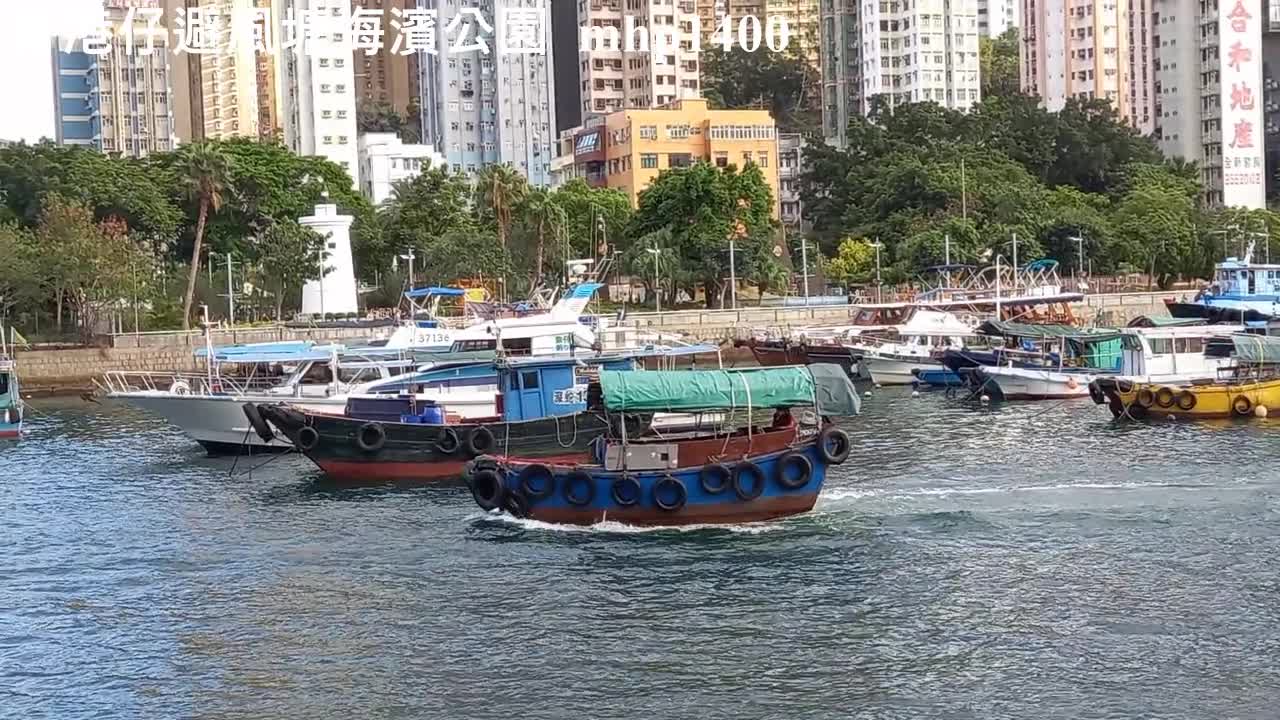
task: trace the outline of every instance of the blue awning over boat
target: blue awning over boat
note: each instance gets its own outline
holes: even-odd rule
[[[413,298],[427,297],[435,295],[444,296],[465,296],[465,290],[459,288],[437,287],[431,287],[417,288],[411,289],[405,293],[406,297]]]
[[[343,346],[319,345],[309,341],[281,341],[279,342],[255,343],[226,346],[213,349],[213,359],[219,362],[251,363],[294,362],[331,358],[333,350],[343,351]],[[206,348],[197,348],[194,353],[197,358],[206,358],[210,355]]]

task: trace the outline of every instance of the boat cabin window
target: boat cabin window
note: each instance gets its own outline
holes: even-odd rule
[[[1169,354],[1173,352],[1173,338],[1151,338],[1150,341],[1152,355],[1156,355]]]
[[[9,377],[7,373],[0,373],[0,395],[5,395],[9,393]]]
[[[347,367],[340,367],[338,373],[339,381],[345,384],[353,384],[373,381],[382,377],[377,368],[365,367],[359,367],[355,368]]]
[[[454,344],[453,350],[456,352],[494,350],[496,347],[496,340],[473,340],[459,341]]]
[[[522,389],[530,390],[539,388],[539,377],[537,371],[521,372],[521,383]]]
[[[333,380],[333,374],[331,369],[327,363],[312,363],[303,374],[299,382],[302,384],[330,384]]]
[[[502,341],[502,347],[505,352],[512,355],[532,355],[532,342],[531,338],[519,338],[515,339]]]
[[[1175,338],[1175,353],[1199,353],[1203,352],[1205,344],[1203,337],[1187,337],[1185,338]]]

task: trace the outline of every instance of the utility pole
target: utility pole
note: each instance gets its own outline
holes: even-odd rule
[[[877,303],[882,303],[881,264],[880,253],[882,245],[877,237],[875,242],[872,244],[876,251],[876,272],[877,294]]]
[[[949,232],[944,235],[944,265],[946,266],[945,275],[945,281],[948,288],[951,286],[951,274],[950,267],[951,263],[950,256],[950,243]]]
[[[399,257],[406,259],[408,263],[408,290],[412,290],[414,286],[414,260],[416,256],[413,247],[410,247],[407,254],[402,255]]]
[[[233,268],[232,255],[229,251],[226,255],[227,267],[227,278],[229,318],[229,327],[234,327],[235,321],[234,289],[233,282]]]
[[[661,310],[660,305],[660,284],[658,258],[661,249],[655,248],[646,248],[646,251],[652,254],[654,258],[655,282],[654,288],[655,292],[655,311],[660,314]]]
[[[965,164],[964,158],[962,157],[960,162],[962,191],[962,218],[967,220],[967,202]]]
[[[803,282],[803,288],[806,307],[809,303],[809,279],[807,259],[807,242],[806,237],[802,234],[801,243],[802,241],[802,260]]]
[[[731,308],[736,310],[736,279],[735,256],[735,241],[731,238],[729,242],[730,276],[730,284]]]

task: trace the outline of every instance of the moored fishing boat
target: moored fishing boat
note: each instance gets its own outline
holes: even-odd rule
[[[973,329],[951,313],[922,310],[913,315],[907,323],[893,328],[882,337],[868,337],[852,347],[859,356],[866,372],[875,383],[883,385],[906,385],[918,382],[916,369],[930,369],[945,370],[936,356],[944,350],[963,347],[965,338],[973,335]]]
[[[21,396],[16,361],[11,350],[14,344],[12,335],[6,341],[4,328],[0,326],[0,439],[15,438],[20,437],[22,430],[24,408]]]
[[[477,505],[486,510],[504,509],[513,515],[553,523],[587,525],[610,520],[633,525],[669,526],[705,523],[741,523],[761,521],[803,513],[813,508],[830,466],[845,463],[851,452],[849,435],[830,422],[831,417],[857,414],[858,395],[846,373],[834,365],[672,373],[639,373],[603,371],[592,392],[595,407],[603,413],[728,411],[747,414],[743,424],[732,423],[719,431],[630,437],[624,433],[603,438],[590,456],[538,460],[509,454],[482,457],[468,468],[467,478]],[[809,408],[797,418],[792,409]]]
[[[1072,399],[1090,396],[1089,383],[1103,375],[1116,373],[1121,357],[1120,332],[1112,330],[1092,329],[1084,330],[1066,325],[1034,325],[996,321],[988,321],[978,328],[978,334],[1000,339],[1005,345],[989,352],[949,351],[943,355],[942,362],[964,379],[975,395],[980,394],[994,399],[1023,400]]]

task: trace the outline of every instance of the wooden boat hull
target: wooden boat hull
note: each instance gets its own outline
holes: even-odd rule
[[[478,455],[468,445],[469,438],[479,438],[486,430],[493,442],[481,449],[485,452],[506,451],[532,457],[555,456],[585,457],[591,442],[608,431],[608,423],[601,415],[587,412],[518,422],[489,421],[454,424],[430,424],[375,422],[338,416],[304,412],[282,405],[260,405],[262,416],[331,479],[346,483],[429,483],[461,479],[465,464]],[[368,426],[379,426],[386,437],[381,442],[367,443],[368,438],[378,436]],[[361,446],[362,433],[367,441]],[[450,437],[456,438],[456,448]]]
[[[601,464],[537,462],[527,458],[481,458],[470,469],[467,476],[478,504],[485,507],[482,497],[493,489],[480,487],[481,483],[495,481],[502,485],[500,505],[515,515],[549,523],[583,525],[611,521],[640,526],[677,526],[695,524],[729,524],[759,522],[807,512],[812,508],[825,481],[828,465],[819,449],[816,429],[803,433],[788,429],[754,435],[751,444],[755,450],[734,457],[720,452],[725,439],[707,438],[679,441],[677,468],[606,470]],[[707,476],[712,466],[723,466],[724,474]],[[484,476],[486,469],[497,473]],[[736,446],[745,449],[745,441]]]
[[[1171,416],[1192,419],[1254,417],[1257,407],[1280,407],[1280,379],[1257,381],[1200,383],[1148,383],[1109,378],[1099,380],[1092,385],[1091,395],[1098,404],[1107,404],[1114,416],[1134,418]]]
[[[744,343],[751,351],[754,358],[759,365],[769,367],[809,364],[805,345],[772,341],[761,342],[752,340]]]

